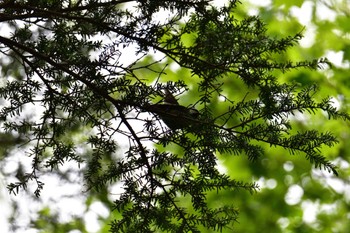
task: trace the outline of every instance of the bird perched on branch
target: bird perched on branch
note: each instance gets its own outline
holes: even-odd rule
[[[148,106],[148,110],[158,115],[162,120],[169,128],[173,130],[185,128],[190,126],[196,123],[199,116],[198,110],[180,105],[179,104],[175,97],[171,94],[169,90],[165,89],[165,93],[163,103],[155,104]]]

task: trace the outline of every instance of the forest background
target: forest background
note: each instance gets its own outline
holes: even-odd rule
[[[334,133],[340,142],[331,148],[322,147],[322,154],[338,166],[339,177],[314,167],[303,156],[291,155],[283,149],[266,146],[264,158],[253,163],[244,156],[218,157],[222,168],[230,177],[247,182],[255,182],[261,187],[251,194],[245,191],[227,192],[220,201],[233,205],[239,209],[239,215],[237,221],[232,228],[236,232],[347,232],[350,226],[349,162],[350,158],[349,143],[349,122],[338,120],[329,120],[327,116],[321,112],[308,115],[298,115],[293,122],[293,131],[302,131],[310,128]],[[82,184],[84,175],[74,162],[67,162],[54,173],[43,178],[45,185],[38,199],[33,194],[36,188],[29,186],[26,191],[21,191],[16,195],[8,193],[6,186],[18,178],[22,169],[26,170],[25,164],[31,163],[31,158],[25,159],[21,153],[22,147],[18,147],[18,141],[3,132],[0,138],[1,150],[1,172],[2,176],[1,195],[2,215],[0,225],[13,232],[108,232],[111,222],[117,215],[113,210],[113,202],[118,193],[120,187],[116,184],[107,189],[88,192]],[[277,37],[289,36],[301,32],[304,36],[299,45],[289,48],[283,55],[283,59],[292,61],[309,60],[326,57],[332,64],[331,68],[327,66],[320,70],[296,69],[278,75],[280,80],[290,83],[295,82],[303,86],[317,84],[319,90],[314,98],[319,99],[330,96],[335,106],[344,111],[348,111],[350,86],[349,78],[350,54],[350,5],[348,0],[328,1],[275,1],[243,2],[239,7],[237,12],[242,18],[246,15],[258,15],[266,25],[268,34]],[[188,70],[183,70],[167,61],[172,69],[167,70],[165,81],[178,81],[179,77],[191,76]],[[186,95],[186,103],[195,98],[195,91]],[[239,92],[244,86],[238,86],[234,92]],[[209,203],[215,204],[215,200],[208,199]],[[232,229],[224,229],[224,232],[231,232]],[[123,50],[127,54],[135,51]],[[220,112],[219,105],[216,110]]]

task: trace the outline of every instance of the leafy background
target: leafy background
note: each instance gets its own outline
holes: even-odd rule
[[[303,156],[291,155],[281,148],[266,148],[266,156],[253,163],[243,156],[218,155],[223,170],[234,179],[249,182],[256,181],[260,186],[260,191],[251,194],[241,191],[227,191],[218,199],[216,193],[209,193],[208,197],[213,206],[222,203],[232,203],[240,213],[238,221],[231,229],[227,229],[223,232],[287,232],[347,232],[350,227],[350,207],[349,162],[350,158],[349,143],[349,122],[329,120],[321,111],[315,115],[295,116],[294,126],[296,131],[313,128],[333,132],[339,139],[339,144],[331,148],[325,148],[322,152],[339,167],[339,177],[314,168]],[[349,79],[350,49],[350,6],[348,0],[300,1],[302,0],[287,1],[275,0],[256,3],[244,2],[236,13],[243,15],[248,14],[258,14],[267,25],[268,33],[277,37],[287,36],[302,31],[305,36],[301,43],[280,56],[280,60],[300,60],[327,57],[333,64],[332,68],[326,67],[318,72],[306,70],[296,70],[291,72],[275,74],[283,81],[295,82],[302,86],[317,84],[320,90],[316,98],[332,97],[335,105],[344,110],[348,110],[350,85]],[[111,211],[113,198],[118,192],[118,184],[107,189],[88,193],[81,187],[82,173],[75,164],[67,163],[54,174],[45,178],[45,187],[39,201],[30,195],[31,189],[16,196],[9,196],[5,187],[12,180],[6,179],[1,183],[1,205],[8,206],[7,211],[12,229],[22,233],[29,224],[31,229],[41,229],[41,232],[69,232],[75,229],[84,232],[108,232],[109,222],[119,214]],[[17,148],[10,151],[11,145],[18,143],[16,137],[3,134],[0,138],[1,157],[11,152],[5,167],[1,165],[2,178],[12,172],[8,164],[15,166],[20,159],[16,154],[25,148]],[[180,69],[167,61],[169,65],[166,71],[167,75],[163,77],[162,82],[180,80],[191,75],[188,70]],[[196,97],[196,92],[189,92],[181,99],[182,105],[189,105]],[[236,80],[235,89],[226,90],[230,95],[238,97],[244,85]],[[144,77],[152,82],[153,74],[143,73]],[[147,58],[140,62],[145,64],[156,58]],[[219,103],[214,110],[221,112]],[[65,187],[58,190],[57,186]],[[98,222],[101,227],[95,227]],[[17,177],[22,176],[18,172]],[[3,218],[1,225],[5,223]]]
[[[324,114],[320,113],[315,116],[309,116],[305,118],[296,118],[294,127],[298,132],[306,128],[314,128],[333,132],[339,137],[339,144],[332,148],[322,150],[325,155],[336,162],[340,169],[340,177],[335,177],[313,169],[300,157],[288,155],[281,150],[272,148],[266,158],[255,164],[249,164],[244,161],[239,161],[240,166],[234,160],[226,160],[231,174],[237,176],[244,170],[244,178],[254,177],[262,181],[263,187],[257,194],[249,196],[238,193],[240,210],[240,224],[236,224],[236,232],[346,232],[349,228],[349,160],[349,123],[328,121]],[[334,104],[344,109],[348,109],[349,86],[347,82],[349,78],[349,39],[350,7],[347,1],[288,1],[274,1],[269,5],[252,7],[244,4],[245,9],[251,12],[256,10],[268,26],[269,32],[276,35],[285,34],[292,34],[303,29],[305,37],[300,44],[287,52],[287,56],[280,59],[308,59],[318,57],[326,57],[333,62],[333,67],[316,72],[311,72],[307,70],[299,70],[280,75],[281,79],[291,82],[297,82],[303,85],[318,84],[320,91],[318,96],[333,96]]]

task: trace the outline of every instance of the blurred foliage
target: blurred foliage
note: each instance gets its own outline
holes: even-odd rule
[[[247,179],[254,177],[265,185],[256,195],[249,196],[239,193],[239,197],[234,200],[240,200],[240,213],[239,224],[235,225],[235,232],[333,232],[346,233],[349,228],[349,214],[350,201],[348,197],[350,171],[349,166],[350,154],[348,142],[349,138],[349,124],[345,122],[330,122],[324,114],[317,114],[313,116],[297,117],[293,124],[294,130],[300,131],[311,128],[334,132],[339,140],[339,144],[331,148],[323,148],[322,153],[328,158],[334,160],[340,169],[340,177],[332,177],[314,170],[310,172],[309,167],[300,157],[291,156],[278,149],[271,148],[270,153],[266,153],[267,158],[258,163],[246,164],[242,169],[242,161],[238,161],[239,165],[233,165],[237,162],[226,159],[227,169],[235,178],[244,170]],[[284,60],[307,59],[318,57],[325,57],[337,62],[330,67],[325,67],[318,72],[303,70],[296,70],[278,75],[283,81],[296,82],[304,86],[317,83],[319,87],[319,94],[314,98],[321,98],[325,96],[331,96],[338,107],[344,111],[348,111],[349,101],[349,53],[348,49],[350,42],[348,26],[350,25],[349,5],[347,0],[339,1],[278,1],[274,1],[268,6],[260,7],[253,4],[244,4],[247,13],[255,8],[259,15],[268,26],[268,32],[277,35],[289,35],[299,31],[303,31],[306,46],[296,46],[288,50],[279,57]],[[291,205],[287,202],[288,192],[293,185],[301,187],[303,192],[301,198]],[[310,20],[306,26],[299,22],[304,22],[310,15]],[[297,16],[290,12],[305,10]],[[327,19],[327,15],[335,15],[335,19]],[[337,54],[338,58],[331,57],[332,54]],[[268,186],[272,179],[274,186]]]
[[[349,31],[349,7],[346,1],[275,1],[267,6],[260,7],[246,2],[220,10],[211,9],[206,1],[137,2],[136,6],[142,14],[134,14],[116,1],[34,1],[30,4],[25,1],[3,1],[0,5],[2,17],[1,24],[13,30],[12,43],[5,35],[1,35],[1,72],[8,82],[1,80],[1,96],[11,102],[2,101],[2,127],[7,130],[0,137],[2,165],[1,169],[11,183],[8,188],[16,195],[21,188],[38,196],[46,189],[38,174],[47,173],[56,175],[65,183],[73,182],[71,177],[84,175],[85,190],[79,194],[66,196],[85,200],[85,209],[81,211],[86,214],[94,203],[101,203],[111,214],[107,217],[100,217],[101,232],[146,232],[150,230],[175,232],[212,232],[216,230],[225,232],[346,232],[349,227],[349,132],[349,122],[329,118],[345,118],[348,111],[350,42]],[[196,129],[185,130],[186,134],[165,130],[161,121],[135,136],[130,128],[120,126],[129,123],[133,127],[159,121],[156,116],[138,117],[147,111],[147,104],[162,101],[161,91],[165,86],[177,95],[182,106],[193,105],[200,110],[205,123]],[[42,232],[88,232],[83,216],[71,216],[71,221],[61,221],[61,214],[49,205],[45,204],[29,224]],[[292,120],[281,124],[288,129],[286,135],[297,135],[300,139],[285,141],[278,130],[278,122],[273,123],[273,113],[286,111],[277,100],[275,108],[267,106],[274,93],[294,96],[285,103],[299,103],[299,111],[287,116]],[[24,149],[15,154],[25,154],[25,148],[34,161],[28,166],[21,161],[17,169],[9,172],[4,169],[7,162],[13,158],[12,148],[19,145]],[[310,144],[321,157],[307,157],[316,166],[340,173],[338,177],[312,166],[303,152],[298,152],[292,148],[299,142],[298,149]],[[311,5],[309,25],[303,25],[293,13],[307,4]],[[121,59],[122,46],[134,48],[139,56],[130,64]],[[163,23],[152,19],[161,8],[176,14]],[[329,20],[321,17],[320,8],[335,13],[335,19]],[[19,208],[15,206],[10,220],[15,231]],[[82,169],[61,169],[66,164],[74,160]],[[194,9],[192,16],[185,22],[178,20],[188,13],[188,9]],[[336,53],[341,56],[341,63],[335,63],[329,56]],[[24,17],[23,23],[37,27],[23,26],[16,21],[19,14]],[[296,45],[303,33],[307,46]],[[251,125],[247,123],[260,114],[272,115],[259,118]],[[156,145],[142,147],[145,138]],[[91,51],[104,51],[91,60]],[[329,103],[327,96],[344,114],[337,111]],[[233,131],[226,130],[241,124],[242,130]],[[26,19],[25,12],[34,16],[38,21]],[[206,123],[215,118],[216,127]],[[309,108],[322,108],[328,111],[314,111]],[[100,40],[89,40],[95,35],[101,36]],[[149,50],[162,52],[161,58]],[[333,144],[335,140],[328,132],[335,135],[339,143]],[[247,133],[247,137],[235,137],[243,132]],[[126,137],[116,139],[114,134],[120,134]],[[45,35],[52,29],[53,38]],[[263,133],[273,131],[266,139]],[[247,17],[253,13],[261,18]],[[143,152],[151,162],[145,162]],[[258,190],[253,182],[261,185]],[[163,185],[166,179],[171,185]],[[314,60],[323,57],[329,60]],[[321,134],[312,134],[316,129]]]

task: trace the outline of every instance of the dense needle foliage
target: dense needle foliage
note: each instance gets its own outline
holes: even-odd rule
[[[254,16],[242,18],[237,12],[238,1],[232,1],[224,7],[216,8],[209,1],[195,0],[173,1],[99,1],[95,0],[79,1],[35,1],[9,0],[0,3],[1,24],[6,25],[11,33],[0,36],[2,59],[11,59],[2,63],[2,83],[0,94],[3,101],[0,114],[3,129],[7,132],[17,134],[29,147],[24,156],[32,157],[32,170],[25,173],[19,181],[8,185],[9,192],[17,193],[21,187],[26,189],[28,181],[33,180],[38,184],[35,193],[38,197],[45,184],[40,180],[40,173],[53,171],[67,161],[74,160],[85,165],[85,179],[89,190],[100,190],[117,182],[122,183],[123,190],[114,203],[115,210],[122,214],[111,223],[111,232],[198,232],[205,228],[220,232],[224,227],[231,227],[238,215],[236,207],[227,205],[209,206],[205,196],[213,191],[219,196],[221,190],[245,189],[253,193],[257,186],[253,183],[245,183],[228,176],[218,169],[217,154],[246,156],[252,162],[264,156],[263,144],[284,148],[291,153],[303,156],[317,167],[337,174],[336,168],[319,151],[324,146],[333,146],[337,140],[331,133],[312,130],[301,132],[294,132],[290,123],[296,113],[311,114],[322,111],[332,118],[350,119],[348,115],[336,110],[328,97],[316,103],[317,86],[302,87],[295,83],[282,83],[278,79],[283,73],[296,68],[318,69],[329,64],[325,59],[298,62],[282,61],[277,58],[301,39],[302,35],[298,34],[283,38],[270,37],[262,20]],[[164,88],[175,94],[182,93],[182,97],[189,96],[186,103],[199,110],[200,116],[194,127],[172,130],[166,127],[159,117],[149,111],[150,104],[160,102]],[[165,82],[169,69],[166,63],[177,63],[181,68],[189,70],[188,76]],[[135,53],[125,56],[125,48],[135,48]],[[163,58],[159,60],[152,59],[153,53],[162,54]],[[234,88],[238,82],[246,87],[238,91]],[[35,111],[37,116],[31,116],[27,111]],[[126,62],[125,58],[134,60]]]

